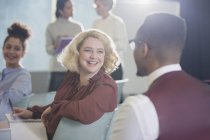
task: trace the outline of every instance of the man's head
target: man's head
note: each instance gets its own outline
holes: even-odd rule
[[[134,40],[136,46],[134,52],[134,57],[136,62],[137,68],[137,75],[141,76],[145,76],[149,74],[158,68],[165,65],[179,63],[183,47],[184,47],[186,35],[186,26],[185,21],[181,18],[177,16],[171,14],[165,13],[155,13],[146,17],[146,18],[143,24],[139,29]]]
[[[112,10],[116,2],[116,0],[95,0],[95,7],[98,14],[102,16],[106,13],[107,13]]]

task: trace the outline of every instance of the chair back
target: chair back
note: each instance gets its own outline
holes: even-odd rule
[[[57,91],[57,90],[62,82],[65,76],[66,72],[51,72],[50,78],[51,77],[50,79],[48,92],[49,90],[49,92],[52,91]]]
[[[116,84],[117,82],[118,92],[118,102],[119,104],[123,102],[124,99],[123,94],[123,87],[126,82],[128,82],[128,79],[125,79],[121,80],[115,80]]]
[[[56,92],[54,91],[50,92],[40,93],[34,93],[34,94],[30,99],[28,106],[29,107],[31,107],[35,105],[44,106],[49,104],[52,103],[56,94]]]
[[[9,128],[3,128],[1,129],[0,130],[0,139],[3,140],[11,140],[11,129]]]
[[[49,87],[49,83],[51,74],[51,72],[47,71],[31,71],[30,74],[31,74],[32,86],[32,93],[39,93],[48,92]]]
[[[107,132],[107,135],[105,140],[110,140],[111,138],[112,130],[115,122],[117,118],[117,114],[118,115],[121,104],[119,104],[117,108],[115,110],[113,114],[113,116],[111,122],[109,126],[109,128]]]
[[[31,97],[35,95],[33,93],[29,95],[20,100],[19,102],[15,103],[14,104],[15,107],[27,108],[29,104],[30,100]]]
[[[56,130],[53,140],[106,140],[107,135],[110,124],[113,116],[114,112],[110,112],[106,113],[98,120],[90,124],[83,124],[77,121],[71,120],[67,118],[62,118]]]

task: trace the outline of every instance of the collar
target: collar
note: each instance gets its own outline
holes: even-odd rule
[[[70,18],[68,19],[62,17],[58,17],[57,20],[61,22],[65,22],[69,21]]]
[[[4,68],[2,73],[6,75],[7,74],[12,72],[17,71],[21,69],[21,67],[16,67],[18,68]]]
[[[154,81],[161,76],[167,73],[175,71],[181,71],[182,70],[180,64],[170,64],[172,65],[167,65],[159,68],[154,71],[153,72],[149,74],[148,79],[148,81],[149,87],[153,82]]]
[[[89,79],[91,81],[96,81],[102,77],[102,75],[106,72],[102,69],[100,69],[94,76]]]

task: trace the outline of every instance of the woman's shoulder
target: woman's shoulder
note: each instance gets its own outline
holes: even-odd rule
[[[22,74],[30,76],[30,74],[29,70],[28,70],[25,68],[21,68],[18,70],[19,74]]]
[[[15,78],[20,77],[24,78],[22,77],[27,78],[27,76],[30,80],[31,76],[30,73],[27,69],[20,67],[21,68],[10,69],[4,70],[6,71],[5,74],[6,72],[9,77],[17,77]]]
[[[73,19],[71,19],[70,18],[69,23],[78,28],[80,28],[81,32],[83,29],[84,28],[82,23]]]
[[[76,79],[77,81],[79,77],[79,74],[75,72],[72,72],[68,70],[65,75],[64,81],[65,80],[66,81],[67,79],[70,83],[74,83]]]
[[[20,67],[19,70],[21,72],[30,73],[29,70],[23,67]]]
[[[109,18],[110,21],[111,19],[111,22],[117,24],[115,25],[122,27],[120,26],[125,26],[125,24],[122,18],[113,14],[111,14]]]
[[[101,81],[99,82],[110,85],[116,85],[116,83],[114,79],[108,74],[101,70],[101,72],[100,70],[96,78],[99,80],[97,81]]]

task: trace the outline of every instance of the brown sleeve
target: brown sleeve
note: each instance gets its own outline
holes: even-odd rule
[[[43,106],[39,106],[35,105],[35,106],[28,108],[27,109],[33,112],[33,114],[32,118],[35,119],[40,119],[41,118],[41,114],[43,113],[45,109],[49,107],[50,105]]]
[[[55,103],[54,101],[53,110],[53,114],[56,115],[60,115],[60,117],[67,117],[81,122],[85,124],[88,124],[93,122],[97,120],[106,112],[110,112],[114,110],[116,108],[117,104],[117,92],[116,85],[105,84],[101,84],[93,90],[91,94],[82,99],[77,101],[73,101],[63,100],[59,102]]]

